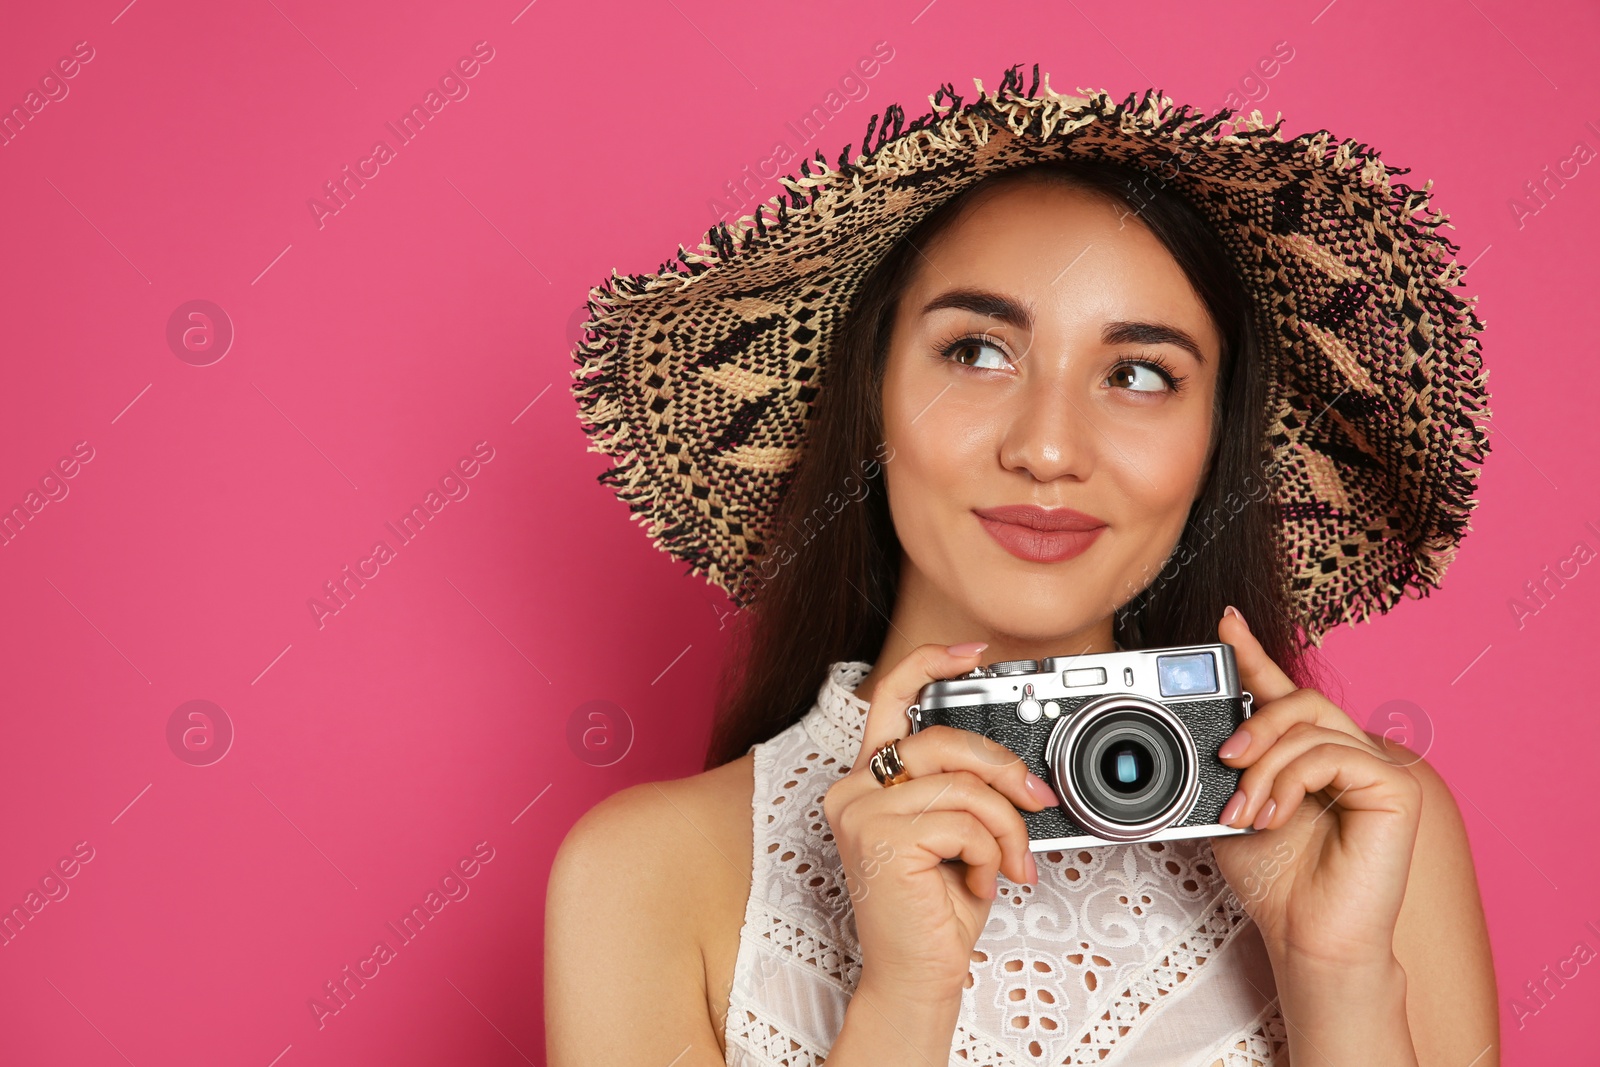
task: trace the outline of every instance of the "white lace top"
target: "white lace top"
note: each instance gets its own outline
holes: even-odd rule
[[[1288,1062],[1271,969],[1259,932],[1217,869],[1207,839],[1035,853],[1040,883],[1020,886],[1003,876],[973,956],[948,1063],[962,1067],[1096,1064],[1257,1067]],[[753,872],[724,1028],[727,1063],[733,1067],[812,1067],[823,1062],[840,1030],[860,972],[859,950],[844,872],[823,809],[823,794],[854,764],[868,705],[852,692],[872,666],[863,662],[836,662],[807,715],[770,741],[754,746]]]

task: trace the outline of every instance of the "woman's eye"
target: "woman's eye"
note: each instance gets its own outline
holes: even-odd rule
[[[959,340],[946,350],[946,357],[961,365],[983,369],[1003,369],[1007,361],[1004,352],[995,345],[975,337]],[[983,363],[985,350],[993,354],[990,358],[991,362],[987,364]]]
[[[1141,363],[1125,363],[1114,369],[1108,379],[1113,386],[1140,392],[1157,392],[1166,390],[1169,384],[1165,376],[1153,366]]]

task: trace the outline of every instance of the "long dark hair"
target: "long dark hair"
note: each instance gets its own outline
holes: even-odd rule
[[[1266,443],[1267,359],[1252,303],[1221,241],[1203,216],[1181,194],[1143,172],[1111,161],[1085,158],[1037,163],[986,178],[930,210],[868,273],[834,336],[802,458],[779,504],[774,530],[756,567],[754,591],[738,610],[704,768],[721,767],[791,725],[814,703],[830,663],[841,660],[875,661],[885,642],[897,592],[902,553],[881,483],[882,452],[881,389],[897,304],[920,258],[917,252],[956,219],[976,190],[1018,179],[1055,181],[1107,197],[1139,219],[1166,247],[1203,301],[1222,339],[1212,464],[1177,547],[1164,568],[1114,613],[1114,636],[1125,649],[1212,642],[1225,605],[1237,605],[1268,654],[1299,684],[1308,684],[1310,668],[1289,588],[1273,499],[1272,458]]]

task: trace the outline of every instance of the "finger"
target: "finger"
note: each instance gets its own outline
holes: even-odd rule
[[[863,797],[859,803],[870,805],[873,814],[891,814],[906,821],[906,831],[914,836],[922,830],[927,815],[934,811],[964,810],[973,814],[1000,846],[1007,876],[1017,883],[1027,882],[1027,857],[1030,851],[1027,827],[1014,805],[975,774],[965,770],[922,777],[881,791],[881,795]]]
[[[875,682],[863,730],[863,742],[852,770],[866,765],[877,748],[891,740],[906,737],[910,732],[910,724],[904,712],[916,701],[922,687],[935,680],[956,677],[973,669],[978,663],[978,655],[988,645],[976,642],[952,646],[925,644],[917,647]]]
[[[963,878],[970,891],[977,897],[991,900],[995,895],[995,881],[1001,867],[1002,847],[971,812],[955,810],[929,812],[923,819],[924,825],[917,832],[914,840],[903,840],[897,848],[892,837],[888,838],[896,856],[912,854],[920,848],[938,859],[957,859],[969,866]]]
[[[1346,818],[1366,819],[1378,814],[1407,816],[1414,827],[1420,815],[1421,786],[1409,772],[1371,750],[1338,743],[1317,744],[1288,763],[1274,778],[1270,799],[1271,809],[1263,820],[1259,813],[1252,823],[1258,829],[1274,829],[1290,820],[1307,794],[1325,790],[1333,794],[1333,805],[1343,809]]]
[[[1249,629],[1248,624],[1238,609],[1228,606],[1218,626],[1219,640],[1233,646],[1240,682],[1244,689],[1252,694],[1258,704],[1276,700],[1294,691],[1297,687],[1293,681],[1268,655]]]
[[[1295,690],[1266,704],[1257,703],[1252,712],[1217,749],[1218,758],[1232,767],[1249,767],[1288,731],[1301,724],[1312,724],[1344,733],[1355,739],[1370,743],[1368,735],[1341,710],[1317,690],[1308,688]]]
[[[1371,744],[1345,733],[1302,721],[1296,723],[1282,734],[1240,777],[1236,790],[1245,797],[1227,823],[1237,827],[1251,825],[1273,794],[1275,780],[1282,773],[1284,768],[1306,752],[1318,746],[1336,744],[1376,754]]]
[[[908,736],[896,739],[896,751],[912,780],[948,772],[965,771],[973,773],[1017,807],[1031,811],[1059,805],[1060,801],[1047,782],[1032,773],[1017,752],[974,731],[945,725],[932,725]],[[859,767],[840,781],[848,800],[884,788],[868,767]],[[852,775],[857,782],[850,785]]]

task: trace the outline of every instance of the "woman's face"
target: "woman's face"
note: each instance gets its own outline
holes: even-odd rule
[[[922,253],[896,313],[882,396],[885,438],[892,450],[884,467],[891,513],[904,552],[900,596],[958,640],[975,631],[1041,642],[1095,628],[1153,579],[1175,546],[1206,472],[1221,341],[1202,302],[1164,246],[1128,209],[1076,188],[1029,181],[983,191]]]

